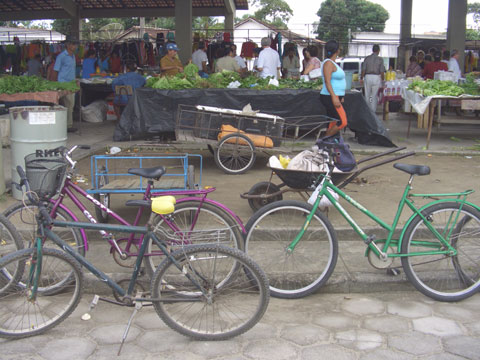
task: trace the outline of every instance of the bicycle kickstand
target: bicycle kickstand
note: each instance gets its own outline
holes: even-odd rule
[[[135,307],[133,312],[128,322],[122,338],[122,340],[118,351],[117,356],[120,356],[121,351],[127,337],[130,328],[134,318],[137,313],[142,309],[143,305],[144,304],[140,301],[136,301],[138,302],[135,302]],[[141,297],[143,293],[139,292],[138,291],[137,296],[137,297]]]
[[[89,308],[87,312],[81,316],[81,319],[86,321],[91,319],[91,315],[90,312],[95,308],[98,303],[98,302],[100,299],[99,295],[97,295],[95,294],[93,299],[89,306]]]

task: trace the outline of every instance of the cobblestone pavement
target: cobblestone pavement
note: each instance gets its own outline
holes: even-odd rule
[[[287,300],[271,299],[269,308],[260,323],[248,332],[229,341],[217,342],[194,341],[176,333],[161,322],[152,308],[144,308],[136,317],[120,357],[116,356],[121,338],[132,309],[119,307],[101,302],[92,313],[92,320],[82,321],[80,317],[86,310],[92,295],[85,295],[77,310],[62,324],[40,336],[15,341],[0,339],[1,359],[148,359],[180,359],[184,360],[217,359],[273,359],[277,360],[298,359],[359,359],[416,359],[429,360],[480,359],[480,296],[475,296],[459,303],[442,303],[433,301],[417,292],[405,291],[394,293],[350,294],[317,294],[300,300]]]

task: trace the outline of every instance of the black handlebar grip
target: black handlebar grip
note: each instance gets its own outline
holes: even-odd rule
[[[27,179],[26,176],[26,175],[23,169],[19,164],[16,168],[17,171],[19,175],[22,182],[23,182]]]
[[[92,147],[89,145],[79,145],[78,147],[81,149],[88,150]]]

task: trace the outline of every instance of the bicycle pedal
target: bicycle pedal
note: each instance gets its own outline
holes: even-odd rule
[[[386,273],[388,274],[386,275],[397,276],[401,274],[401,271],[398,269],[394,268],[390,268],[388,269],[387,269]]]
[[[91,303],[90,303],[88,311],[81,316],[81,319],[85,321],[87,321],[91,319],[91,315],[90,312],[95,308],[98,303],[98,302],[100,299],[99,295],[94,295],[94,297]]]

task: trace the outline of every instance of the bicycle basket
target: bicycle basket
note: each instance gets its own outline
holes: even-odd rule
[[[26,155],[25,160],[26,175],[30,186],[30,190],[36,193],[41,200],[49,199],[59,192],[65,176],[67,166],[67,162],[62,156],[40,157],[35,154]]]

